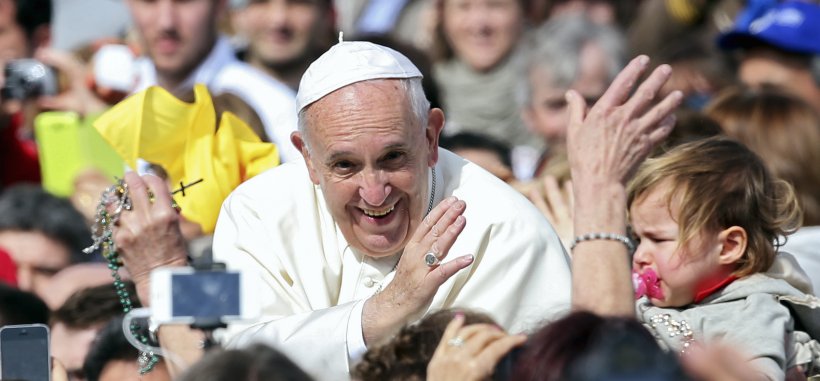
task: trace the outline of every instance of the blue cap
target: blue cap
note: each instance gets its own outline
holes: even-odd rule
[[[757,17],[751,17],[747,14],[741,14],[732,30],[719,36],[717,41],[720,48],[728,50],[766,44],[791,52],[815,55],[820,54],[820,5],[801,1],[789,1],[777,4],[767,9],[747,9],[746,12],[754,11],[758,13]]]

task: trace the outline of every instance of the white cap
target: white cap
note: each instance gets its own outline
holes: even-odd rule
[[[401,79],[422,77],[420,71],[408,58],[392,49],[368,42],[356,41],[337,43],[310,65],[301,80],[297,94],[297,104],[299,112],[305,107],[334,91],[351,84],[362,81],[376,79]]]

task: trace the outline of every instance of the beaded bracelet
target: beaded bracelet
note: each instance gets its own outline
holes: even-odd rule
[[[599,240],[609,240],[618,241],[624,244],[627,248],[630,254],[634,253],[636,246],[634,242],[631,239],[624,235],[614,233],[598,232],[593,233],[588,233],[581,235],[575,237],[572,242],[570,247],[570,251],[574,250],[578,243],[586,241]]]

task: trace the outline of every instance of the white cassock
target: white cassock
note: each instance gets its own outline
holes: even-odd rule
[[[376,259],[365,256],[350,247],[329,212],[320,188],[311,183],[304,163],[294,162],[267,171],[239,186],[225,201],[216,226],[213,259],[227,263],[229,269],[242,270],[259,278],[259,283],[251,297],[262,306],[263,322],[252,326],[235,335],[228,345],[240,347],[260,341],[277,347],[318,380],[340,380],[349,378],[349,366],[365,351],[361,328],[361,311],[365,300],[392,280],[397,257]],[[428,192],[433,194],[434,206],[451,194],[466,202],[466,226],[451,249],[446,260],[467,254],[475,254],[475,262],[440,286],[428,310],[455,307],[484,311],[512,333],[530,330],[568,310],[570,301],[570,271],[568,258],[554,230],[536,208],[520,194],[479,167],[443,149],[439,149],[439,160],[435,168],[435,193],[430,178]]]

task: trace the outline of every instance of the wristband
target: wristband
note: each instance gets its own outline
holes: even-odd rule
[[[635,251],[636,247],[635,243],[631,239],[626,236],[621,234],[601,232],[596,232],[594,233],[588,233],[581,235],[575,237],[572,242],[570,246],[570,251],[574,250],[577,244],[585,241],[600,240],[608,240],[617,241],[623,243],[627,248],[630,255]]]

